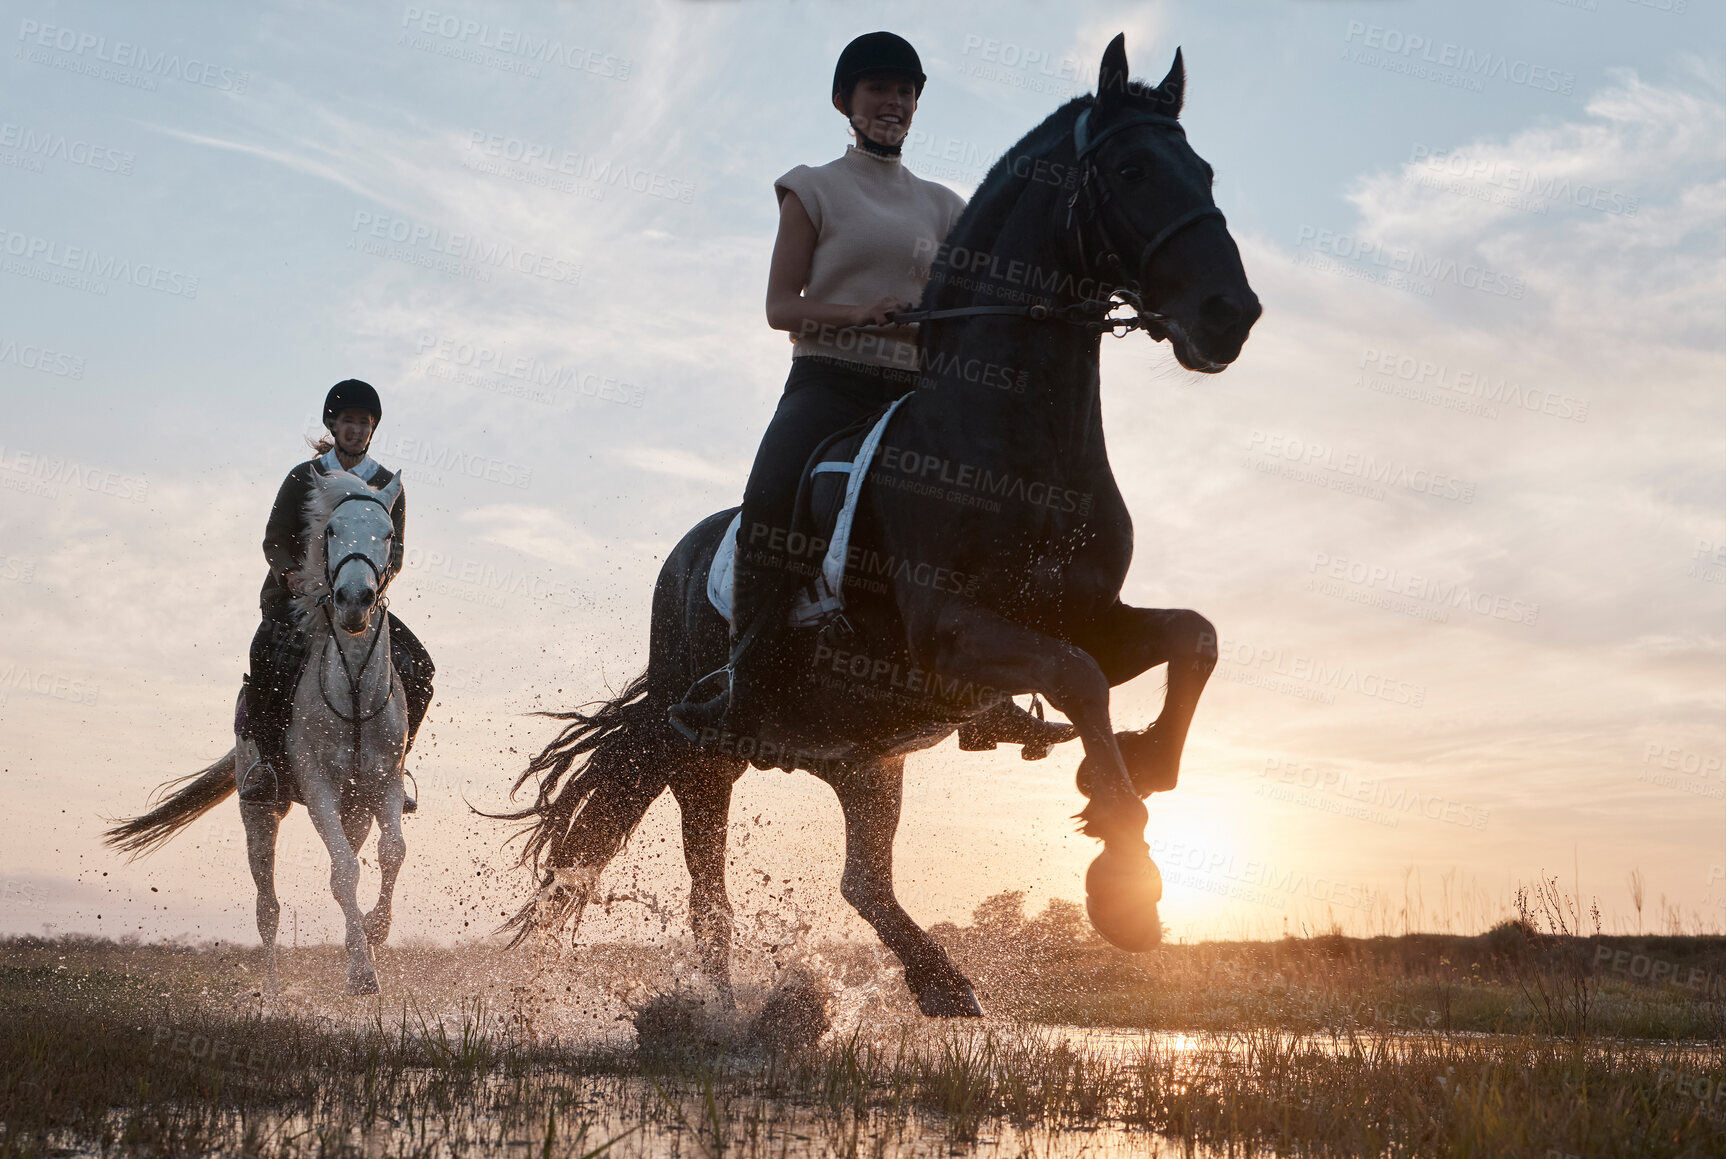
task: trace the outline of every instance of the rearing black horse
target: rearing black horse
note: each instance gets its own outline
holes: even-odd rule
[[[1147,949],[1160,939],[1161,879],[1147,852],[1145,795],[1174,787],[1190,719],[1217,656],[1212,625],[1194,611],[1132,608],[1119,600],[1132,552],[1132,524],[1106,456],[1100,410],[1099,345],[1113,298],[1137,308],[1132,324],[1169,341],[1184,367],[1216,373],[1236,358],[1261,310],[1211,193],[1211,169],[1190,149],[1178,120],[1185,82],[1180,53],[1160,86],[1129,81],[1123,36],[1105,50],[1096,97],[1080,97],[1055,112],[994,166],[939,253],[919,312],[923,387],[904,398],[885,433],[855,516],[844,617],[818,631],[787,629],[772,709],[755,737],[717,737],[699,749],[675,735],[665,716],[693,681],[726,663],[729,635],[706,595],[709,565],[733,510],[704,519],[668,555],[654,593],[648,670],[596,710],[551,714],[569,722],[514,784],[539,777],[535,804],[507,818],[531,821],[522,860],[542,873],[540,891],[509,924],[518,935],[579,921],[595,879],[666,787],[680,804],[694,928],[707,971],[727,997],[732,916],[723,878],[731,787],[748,765],[808,768],[833,786],[843,809],[848,847],[841,891],[904,963],[906,981],[925,1014],[979,1015],[969,983],[895,900],[891,865],[906,754],[932,746],[1004,695],[1038,692],[1071,719],[1083,744],[1084,831],[1105,844],[1086,876],[1088,910],[1098,931],[1125,949]],[[1109,688],[1167,663],[1165,707],[1148,729],[1116,734],[1109,718]]]

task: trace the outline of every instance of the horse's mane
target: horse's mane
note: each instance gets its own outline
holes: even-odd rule
[[[1070,99],[1022,137],[993,164],[950,232],[946,245],[931,269],[930,284],[944,288],[954,284],[952,279],[936,276],[949,270],[951,251],[961,243],[975,250],[980,241],[998,237],[1017,204],[1023,188],[1014,189],[1013,161],[1022,156],[1045,156],[1070,138],[1079,114],[1096,103],[1096,95],[1086,94]],[[1127,102],[1155,107],[1164,101],[1159,87],[1143,80],[1130,80],[1124,89]],[[936,303],[926,296],[922,308],[934,308]]]
[[[950,231],[948,243],[960,238],[996,237],[1017,203],[1017,196],[1003,196],[1013,179],[1012,166],[1014,159],[1028,154],[1033,156],[1045,153],[1071,132],[1080,112],[1094,103],[1095,98],[1089,94],[1073,99],[1057,109],[1026,134],[994,163]],[[934,269],[943,270],[948,266],[951,249],[949,245],[947,252],[941,253]],[[932,270],[931,283],[937,283]],[[939,284],[946,284],[946,279],[940,279]]]
[[[310,592],[293,596],[295,613],[304,622],[308,622],[318,606],[319,599],[326,593],[324,579],[326,563],[324,531],[338,503],[348,496],[370,494],[372,489],[363,480],[346,472],[334,472],[321,476],[315,475],[303,507],[304,522],[307,530],[305,555],[300,565],[300,573],[317,579],[316,587]]]

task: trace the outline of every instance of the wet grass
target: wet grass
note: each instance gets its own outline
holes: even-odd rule
[[[1090,1035],[1026,1023],[936,1024],[879,1007],[822,1032],[860,982],[861,961],[789,975],[774,989],[747,997],[742,1014],[720,1013],[675,985],[676,954],[612,951],[585,964],[631,985],[657,969],[664,984],[607,1037],[557,1019],[585,1001],[574,989],[483,952],[422,948],[384,954],[386,999],[253,998],[258,952],[69,942],[0,944],[0,1156],[66,1154],[441,1155],[445,1154],[749,1156],[1003,1154],[1147,1154],[1158,1139],[1195,1154],[1475,1155],[1492,1156],[1718,1155],[1726,1145],[1726,1046],[1632,1043],[1599,1034],[1470,1036],[1416,1026],[1413,1033],[1376,1034],[1355,1024],[1325,1034],[1263,1027],[1201,1032],[1192,1036]],[[289,972],[320,992],[341,975],[340,951],[322,948],[288,956]],[[1201,964],[1168,982],[1181,993],[1235,985]],[[1339,993],[1350,975],[1325,966]]]
[[[1041,1023],[1221,1032],[1270,1028],[1309,1033],[1369,1030],[1430,1030],[1501,1034],[1575,1034],[1675,1041],[1726,1042],[1726,936],[1586,937],[1556,932],[1536,916],[1509,920],[1480,936],[1428,934],[1358,938],[1333,935],[1275,940],[1166,945],[1145,955],[1119,953],[1091,933],[1080,906],[1058,900],[1032,920],[1022,915],[1019,895],[1003,894],[984,903],[969,926],[939,925],[931,930],[971,979],[989,1010]]]

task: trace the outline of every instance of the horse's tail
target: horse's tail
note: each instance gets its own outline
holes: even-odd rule
[[[578,922],[594,879],[623,846],[651,804],[669,786],[670,764],[665,745],[674,738],[665,719],[665,698],[653,696],[647,673],[641,674],[612,699],[567,712],[540,713],[569,723],[529,764],[510,791],[512,796],[537,775],[538,785],[535,803],[519,812],[481,815],[529,822],[517,835],[525,839],[518,865],[531,867],[540,878],[540,890],[498,932],[513,931],[512,947],[537,930],[556,931],[572,918]]]
[[[165,844],[183,828],[234,793],[236,788],[235,751],[231,749],[227,754],[203,770],[163,783],[152,796],[152,800],[160,799],[160,804],[143,815],[124,822],[105,832],[105,844],[136,857],[151,852]]]

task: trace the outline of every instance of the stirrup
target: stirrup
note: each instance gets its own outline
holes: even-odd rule
[[[702,731],[715,727],[730,704],[732,667],[728,664],[694,681],[681,701],[667,709],[667,721],[682,738],[693,744],[702,744]],[[700,695],[708,686],[717,684],[717,691],[707,696]],[[686,720],[685,716],[696,717],[696,724]],[[711,721],[702,718],[714,717]]]
[[[402,812],[404,816],[411,815],[417,812],[417,797],[418,791],[417,780],[411,772],[404,767],[402,773],[404,779],[413,782],[413,793],[409,794],[404,783]]]
[[[242,745],[236,745],[236,785],[239,801],[246,803],[278,803],[280,799],[280,779],[272,764],[262,756],[255,740],[247,737]],[[243,763],[245,768],[238,767]]]

